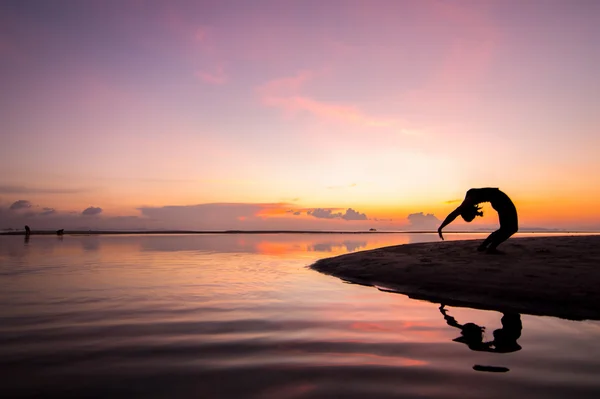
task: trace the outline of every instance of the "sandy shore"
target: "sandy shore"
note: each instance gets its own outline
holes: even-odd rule
[[[590,319],[600,319],[600,236],[564,236],[558,237],[513,238],[500,246],[505,255],[491,255],[475,251],[480,240],[425,243],[401,245],[354,253],[321,260],[311,266],[315,270],[353,282],[405,294],[410,297],[449,305],[537,315],[552,316],[575,320]]]

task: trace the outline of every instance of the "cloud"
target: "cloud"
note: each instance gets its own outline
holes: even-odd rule
[[[267,210],[281,208],[281,204],[256,204],[234,203],[210,203],[206,204],[165,206],[161,207],[142,207],[138,208],[142,215],[154,220],[167,222],[171,225],[178,226],[185,229],[240,229],[252,222],[262,220],[261,214]]]
[[[53,208],[44,207],[39,215],[42,216],[46,216],[51,215],[56,213],[56,210]]]
[[[194,39],[198,42],[203,42],[206,40],[207,36],[207,28],[205,27],[201,27],[197,28],[194,35]]]
[[[263,104],[270,107],[279,108],[290,113],[306,112],[321,119],[332,120],[352,124],[374,127],[389,127],[398,125],[401,121],[391,118],[384,118],[372,116],[365,113],[356,106],[347,104],[339,104],[317,100],[309,96],[304,95],[300,93],[300,89],[310,80],[314,79],[315,73],[308,71],[302,71],[294,76],[281,78],[272,80],[261,86],[257,90],[261,97]]]
[[[52,207],[33,206],[27,201],[18,203],[24,208],[17,211],[9,210],[7,203],[0,211],[0,228],[15,228],[26,224],[37,230],[56,230],[62,228],[70,230],[157,230],[161,229],[211,231],[238,230],[301,230],[364,229],[364,222],[367,216],[351,208],[301,208],[289,203],[214,203],[191,205],[177,205],[156,207],[148,206],[137,208],[140,214],[111,217],[104,215],[102,207],[91,206],[82,211],[58,210]]]
[[[198,70],[195,75],[199,78],[206,83],[216,85],[220,85],[225,83],[228,81],[228,77],[225,73],[223,68],[219,66],[214,72],[210,72],[203,70]]]
[[[447,204],[457,203],[463,201],[460,199],[455,199],[446,201],[444,202]]]
[[[78,189],[73,189],[51,188],[40,188],[30,187],[15,185],[0,185],[0,193],[3,194],[71,194],[80,193],[86,190]]]
[[[334,120],[351,124],[355,124],[373,127],[380,127],[395,126],[395,121],[391,119],[376,118],[366,115],[355,106],[330,103],[315,100],[309,97],[299,96],[291,97],[271,97],[266,99],[266,103],[271,106],[281,108],[287,111],[296,112],[303,111],[323,119]]]
[[[341,216],[342,219],[347,220],[366,220],[368,219],[366,215],[367,214],[357,212],[351,208],[347,209],[345,214]]]
[[[309,215],[317,218],[330,219],[340,218],[348,221],[353,220],[368,220],[366,214],[362,213],[356,211],[349,207],[344,213],[338,212],[333,212],[337,209],[316,208],[307,210],[307,215]]]
[[[90,216],[99,215],[102,211],[102,209],[103,208],[90,206],[81,212],[82,215],[86,216]]]
[[[307,211],[307,214],[317,218],[329,219],[338,218],[342,216],[342,214],[340,213],[333,213],[333,210],[331,209],[316,208]]]
[[[291,96],[299,91],[302,86],[314,77],[315,73],[311,71],[304,70],[299,72],[295,75],[271,80],[259,88],[259,90],[264,96],[263,98],[267,99],[272,96],[284,96],[286,97]]]
[[[492,65],[502,38],[501,33],[493,19],[493,14],[482,9],[457,2],[438,2],[424,2],[427,6],[432,18],[438,22],[432,32],[442,38],[440,42],[444,43],[441,58],[427,78],[422,87],[408,95],[407,101],[411,103],[426,106],[430,109],[443,108],[438,104],[442,104],[447,108],[452,106],[452,112],[456,112],[453,107],[467,107],[478,100],[477,85],[485,79]]]
[[[343,228],[364,228],[363,221],[367,220],[367,216],[350,208],[346,210],[339,208],[299,208],[289,203],[210,203],[194,205],[154,207],[142,207],[138,208],[144,217],[158,224],[163,224],[178,229],[201,230],[272,230],[339,229],[343,224]]]
[[[24,200],[17,200],[8,208],[11,210],[17,210],[31,208],[32,205],[30,201]]]
[[[441,222],[438,218],[433,215],[435,214],[425,214],[422,212],[410,214],[406,217],[408,218],[410,224],[410,228],[417,229],[425,229],[423,230],[436,229]]]

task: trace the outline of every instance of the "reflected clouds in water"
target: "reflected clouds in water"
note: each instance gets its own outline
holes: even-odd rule
[[[318,243],[308,247],[309,250],[317,252],[339,252],[340,249],[345,249],[346,252],[353,252],[361,249],[367,246],[367,241],[343,241],[342,243],[333,241]]]
[[[82,249],[85,251],[98,251],[100,248],[100,241],[99,237],[95,236],[87,236],[89,237],[85,237],[80,241]],[[58,238],[62,239],[62,235]]]
[[[331,255],[336,255],[359,250],[370,249],[390,245],[397,245],[406,243],[408,238],[404,235],[385,235],[375,236],[371,234],[366,234],[358,239],[350,240],[345,235],[319,234],[209,234],[205,235],[179,235],[145,236],[139,241],[143,251],[200,251],[230,253],[254,253],[280,256],[311,252],[322,252]]]

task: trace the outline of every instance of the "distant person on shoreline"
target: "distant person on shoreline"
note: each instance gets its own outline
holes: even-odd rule
[[[479,251],[485,251],[488,253],[497,254],[501,252],[496,249],[498,245],[505,241],[518,231],[518,219],[516,207],[508,196],[503,192],[497,188],[473,188],[467,191],[466,196],[462,203],[453,211],[448,215],[438,229],[439,236],[443,241],[442,229],[453,221],[460,215],[466,222],[470,222],[477,216],[483,216],[483,212],[480,210],[479,203],[490,202],[493,208],[497,211],[499,216],[500,228],[489,235],[477,249]]]
[[[25,235],[28,236],[31,234],[31,231],[29,226],[27,225],[25,225]]]

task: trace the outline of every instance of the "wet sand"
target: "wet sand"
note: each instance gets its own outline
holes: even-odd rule
[[[316,270],[355,283],[375,286],[380,289],[405,294],[412,298],[450,305],[509,312],[558,317],[573,320],[600,319],[600,236],[561,236],[557,237],[513,238],[499,246],[505,255],[493,255],[477,252],[476,248],[482,240],[473,240],[411,244],[387,247],[320,260],[310,267]]]

